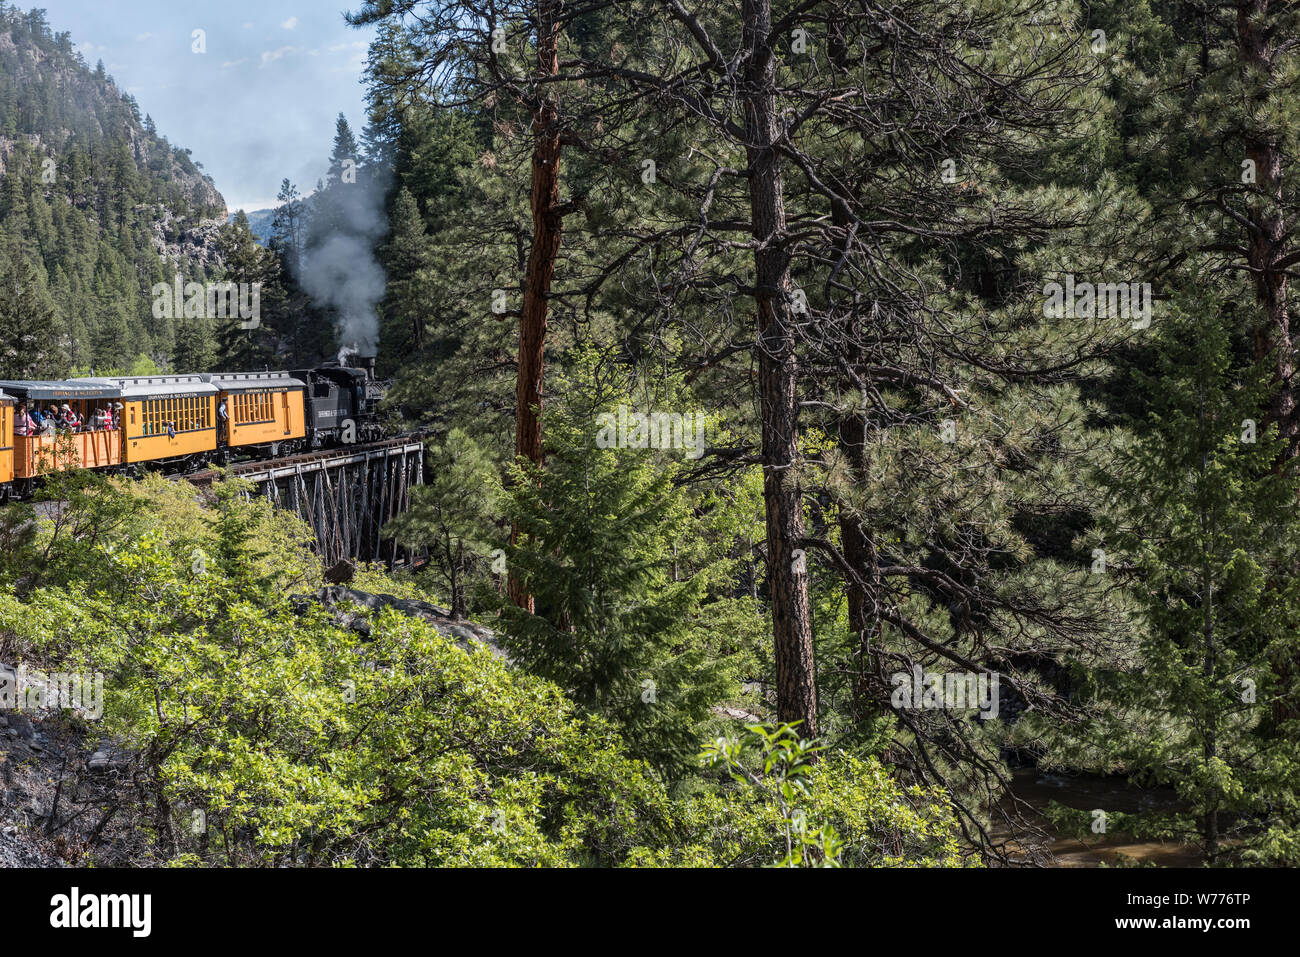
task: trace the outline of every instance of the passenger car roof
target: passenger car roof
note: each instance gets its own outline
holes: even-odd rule
[[[63,381],[41,380],[0,380],[0,390],[20,400],[74,400],[104,398],[118,398],[121,394],[120,388],[111,380],[77,380]]]
[[[306,389],[306,383],[292,376],[286,371],[272,372],[232,373],[211,373],[200,376],[203,380],[226,392],[274,389]]]
[[[121,398],[147,398],[215,394],[217,389],[197,375],[159,375],[154,376],[83,379],[74,380],[75,383],[83,383],[117,388]]]

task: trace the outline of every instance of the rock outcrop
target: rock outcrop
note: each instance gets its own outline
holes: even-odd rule
[[[371,617],[387,608],[431,624],[436,630],[467,648],[477,645],[485,646],[498,657],[505,658],[505,652],[496,644],[494,632],[481,625],[453,617],[448,609],[423,601],[401,598],[387,594],[373,594],[341,585],[323,587],[315,596],[294,596],[295,608],[304,614],[314,603],[328,609],[339,625],[367,637],[371,634]]]

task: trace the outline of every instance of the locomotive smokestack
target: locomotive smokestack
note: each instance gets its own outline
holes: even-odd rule
[[[345,349],[339,354],[340,364],[346,367],[365,371],[366,380],[374,381],[376,377],[376,368],[377,356],[364,356],[353,350]]]

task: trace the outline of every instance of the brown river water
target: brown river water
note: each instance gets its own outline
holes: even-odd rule
[[[1022,804],[1019,809],[1026,819],[1047,832],[1047,836],[1008,843],[1013,859],[1037,861],[1063,867],[1094,867],[1102,865],[1132,864],[1180,867],[1199,866],[1202,852],[1197,845],[1171,841],[1135,840],[1123,834],[1090,835],[1085,839],[1056,835],[1050,822],[1039,812],[1051,802],[1083,810],[1102,808],[1112,812],[1132,812],[1173,807],[1178,802],[1172,791],[1132,787],[1122,779],[1045,773],[1030,767],[1013,772],[1013,789],[1017,797],[1033,809],[1027,812]],[[999,824],[991,830],[995,839],[1008,840],[1011,831]],[[1010,797],[1003,799],[1002,806],[1009,809],[1014,805]]]

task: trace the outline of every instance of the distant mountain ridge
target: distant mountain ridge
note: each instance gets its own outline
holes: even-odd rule
[[[276,214],[276,209],[270,208],[250,211],[244,210],[246,216],[249,222],[250,229],[260,246],[268,246],[273,234],[273,221]],[[231,213],[227,220],[228,222],[233,221],[238,211]]]

